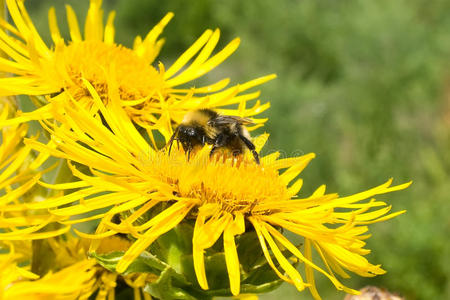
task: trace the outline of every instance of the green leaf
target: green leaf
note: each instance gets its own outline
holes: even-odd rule
[[[162,299],[179,299],[192,300],[199,299],[199,296],[202,295],[201,299],[207,299],[210,297],[204,297],[203,292],[195,293],[195,289],[190,288],[189,285],[181,286],[182,287],[177,286],[174,280],[178,275],[173,268],[168,267],[161,273],[159,279],[153,283],[149,283],[145,286],[144,291],[147,292],[153,296]]]
[[[123,274],[123,276],[131,273],[150,273],[160,275],[158,274],[169,266],[167,264],[161,261],[154,256],[147,252],[143,252],[139,257],[134,260]],[[115,251],[110,253],[104,254],[91,253],[90,255],[96,259],[99,264],[109,271],[114,272],[118,262],[123,258],[124,252],[119,251]]]
[[[252,232],[247,232],[243,234],[236,238],[237,249],[240,262],[245,272],[249,272],[256,266],[266,263],[266,261],[257,236],[255,232],[251,231]]]

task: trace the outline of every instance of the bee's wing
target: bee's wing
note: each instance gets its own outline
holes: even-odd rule
[[[209,122],[213,123],[216,126],[221,126],[238,123],[238,124],[243,125],[247,125],[254,124],[252,120],[248,118],[244,118],[236,116],[219,115]]]

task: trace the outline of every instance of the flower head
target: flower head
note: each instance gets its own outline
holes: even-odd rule
[[[239,160],[232,158],[210,158],[208,146],[199,151],[189,161],[181,149],[174,148],[170,154],[152,148],[136,129],[118,103],[119,98],[110,97],[110,114],[90,83],[86,83],[97,108],[103,115],[103,119],[94,116],[75,101],[63,105],[55,116],[58,123],[44,122],[56,145],[56,149],[31,141],[27,142],[36,149],[68,160],[70,168],[79,181],[53,185],[43,185],[57,189],[79,189],[72,193],[28,205],[29,209],[49,209],[50,213],[59,217],[77,217],[62,223],[69,224],[95,219],[101,219],[94,234],[86,234],[79,232],[81,236],[97,240],[120,233],[130,234],[135,240],[116,267],[117,272],[124,272],[131,263],[157,239],[183,222],[194,221],[192,244],[193,262],[199,285],[204,289],[209,288],[204,262],[204,251],[222,240],[231,293],[235,295],[240,293],[241,273],[235,238],[254,229],[266,260],[279,277],[295,285],[299,291],[308,287],[315,298],[319,298],[314,282],[314,271],[321,273],[330,279],[337,289],[357,293],[339,282],[335,274],[348,278],[346,270],[364,276],[372,276],[384,273],[380,266],[371,264],[363,257],[370,252],[364,248],[369,224],[386,220],[396,216],[404,211],[389,214],[391,207],[382,201],[367,200],[374,196],[406,188],[410,183],[391,187],[392,180],[369,190],[346,197],[325,193],[325,186],[319,187],[312,195],[305,197],[297,196],[303,184],[302,179],[295,179],[315,155],[311,154],[291,158],[279,159],[279,152],[261,157],[261,164],[257,165],[249,153]],[[282,228],[305,238],[302,251],[281,233]],[[305,268],[306,282],[293,265],[287,257],[295,257]],[[312,259],[313,248],[324,262],[325,268],[319,267]],[[253,140],[259,151],[267,137],[263,135]],[[89,170],[83,171],[73,163],[89,166]],[[118,222],[113,219],[118,213],[121,217]],[[59,124],[74,124],[71,128]],[[89,217],[79,217],[89,212]],[[91,251],[97,246],[94,241]]]
[[[5,290],[14,282],[21,279],[35,279],[39,278],[39,276],[31,272],[29,266],[23,267],[19,267],[17,263],[22,263],[31,257],[30,254],[29,243],[23,242],[19,242],[17,248],[12,242],[2,242],[0,245],[0,249],[2,252],[0,255],[0,265],[2,272],[0,275],[0,299],[6,298],[4,294]],[[27,247],[19,247],[25,245]]]
[[[34,300],[55,299],[59,300],[74,299],[74,300],[87,293],[91,290],[92,283],[91,279],[95,271],[92,267],[96,260],[85,260],[54,273],[50,273],[39,279],[34,281],[23,280],[21,281],[15,282],[5,289],[3,297],[6,299],[30,299]]]
[[[141,299],[141,294],[147,299],[142,289],[146,284],[155,280],[155,274],[133,272],[122,276],[105,268],[97,263],[96,259],[87,256],[87,252],[90,242],[67,234],[59,237],[42,240],[32,246],[31,241],[22,240],[10,242],[4,242],[0,244],[0,249],[7,252],[0,254],[0,264],[2,271],[0,278],[0,299],[86,299],[95,294],[97,300],[104,300],[114,298],[117,280],[123,280],[129,286],[134,289],[135,299]],[[124,245],[129,242],[117,237],[104,239],[98,250],[98,253],[108,253],[124,249]],[[18,264],[23,265],[18,268]]]
[[[41,277],[35,271],[31,272],[31,267],[32,251],[36,251],[36,246],[32,250],[31,241],[20,240],[12,242],[2,242],[0,246],[2,253],[0,256],[0,265],[2,271],[0,275],[0,299],[59,299],[79,299],[80,296],[89,292],[93,283],[91,280],[95,273],[93,267],[95,260],[86,260],[77,262],[67,267],[56,270],[56,268]],[[45,261],[45,256],[40,258]]]
[[[219,40],[220,30],[208,30],[167,69],[160,62],[157,68],[152,65],[164,43],[164,39],[158,39],[164,28],[173,16],[170,12],[143,38],[136,37],[132,50],[114,41],[114,11],[109,14],[105,26],[102,20],[103,13],[100,0],[91,0],[86,19],[83,36],[80,30],[76,16],[71,6],[66,6],[70,37],[70,41],[66,43],[60,34],[54,8],[49,9],[49,21],[51,34],[54,45],[50,47],[45,44],[33,24],[25,8],[23,0],[6,0],[8,9],[15,26],[8,23],[4,20],[0,20],[0,47],[9,57],[0,59],[0,72],[12,73],[14,77],[0,78],[1,87],[0,95],[15,95],[22,94],[44,96],[40,98],[44,106],[31,113],[26,113],[3,124],[53,118],[51,104],[58,101],[65,101],[68,95],[87,106],[92,106],[90,94],[85,87],[83,80],[87,80],[97,91],[101,99],[107,103],[109,97],[108,84],[112,76],[116,82],[121,103],[133,121],[148,130],[157,129],[167,138],[171,136],[172,122],[180,122],[186,111],[198,108],[222,108],[230,104],[241,103],[258,97],[259,93],[239,94],[274,77],[271,75],[256,79],[243,84],[226,88],[230,80],[226,79],[207,86],[186,88],[181,86],[204,75],[216,67],[235,51],[239,44],[239,39],[235,39],[216,54],[212,53]],[[258,101],[250,110],[243,106],[235,113],[245,116],[252,116],[268,108],[269,104],[262,105]],[[255,121],[260,126],[264,119]]]

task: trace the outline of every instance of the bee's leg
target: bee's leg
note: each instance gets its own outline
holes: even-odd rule
[[[247,147],[252,153],[257,164],[260,164],[259,157],[258,153],[256,152],[254,144],[248,139],[243,135],[241,134],[239,134],[239,137],[244,143]]]
[[[240,149],[234,149],[233,151],[232,149],[233,160],[233,164],[236,164],[236,167],[240,167],[239,166],[243,158],[241,154],[244,152]]]
[[[212,157],[214,153],[219,147],[216,146],[216,145],[212,145],[214,146],[212,147],[210,152],[209,155],[211,157]]]
[[[223,147],[226,142],[226,137],[225,135],[221,133],[222,134],[218,134],[214,141],[213,147],[212,148],[210,152],[210,158],[218,148]]]
[[[180,142],[182,146],[184,153],[187,154],[187,159],[189,162],[190,156],[190,154],[193,149],[192,143],[188,140],[181,140]]]
[[[236,149],[232,151],[233,158],[234,156],[235,158],[240,156],[242,153],[243,152],[239,149]]]
[[[171,150],[173,141],[174,140],[170,141],[168,153],[170,155]]]
[[[169,147],[169,149],[168,154],[170,155],[171,150],[173,142],[178,132],[179,127],[178,126],[175,130],[168,143]],[[178,140],[177,141],[178,143]]]
[[[192,144],[190,143],[189,142],[187,149],[187,154],[188,160],[187,158],[188,162],[190,159],[190,155],[193,148]]]
[[[204,146],[207,142],[208,144],[208,140],[206,136],[204,134],[201,139],[202,146]]]

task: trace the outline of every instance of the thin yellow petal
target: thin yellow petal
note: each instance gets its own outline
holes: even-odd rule
[[[191,204],[184,203],[178,207],[180,208],[168,215],[166,211],[164,211],[152,219],[158,221],[154,226],[146,231],[127,251],[123,257],[119,262],[116,267],[116,271],[120,273],[124,272],[136,257],[140,255],[150,244],[160,236],[170,230],[183,220],[185,216],[190,210],[194,206]],[[176,206],[177,204],[172,205]]]
[[[206,30],[194,44],[193,44],[181,55],[169,69],[165,71],[164,76],[165,80],[170,78],[174,75],[200,50],[205,44],[209,39],[212,34],[212,30]]]
[[[314,276],[314,272],[313,268],[309,265],[305,263],[305,273],[307,281],[310,284],[309,289],[311,293],[311,294],[316,300],[320,300],[321,298],[316,288]],[[304,244],[305,257],[307,260],[312,261],[311,243],[309,239],[305,238],[304,240],[305,246]]]
[[[104,42],[107,44],[114,44],[115,29],[113,24],[115,16],[115,11],[111,11],[108,16],[107,22],[105,28],[104,38]]]
[[[86,18],[86,21],[84,30],[85,40],[89,41],[103,41],[103,27],[102,23],[103,11],[101,8],[101,0],[90,0],[90,4]]]
[[[289,262],[284,256],[277,245],[273,240],[271,236],[267,231],[265,223],[261,223],[262,225],[260,228],[261,232],[268,243],[274,255],[280,264],[281,268],[285,270],[289,277],[292,279],[293,283],[300,292],[307,286],[304,282],[301,276],[293,266]]]
[[[288,188],[288,191],[287,191],[290,197],[293,197],[298,194],[298,193],[301,189],[303,185],[303,181],[301,178],[297,180]]]
[[[332,276],[319,267],[314,264],[309,260],[305,258],[301,252],[294,246],[280,233],[272,227],[266,223],[265,227],[275,238],[293,254],[303,262],[316,270],[320,272],[330,279],[337,289],[347,291],[353,291],[353,290],[346,287],[336,280],[336,278]]]
[[[232,41],[223,49],[204,63],[194,69],[190,70],[183,71],[177,76],[167,80],[166,83],[169,87],[177,86],[200,77],[210,71],[225,60],[227,58],[237,49],[240,43],[240,39],[238,37]],[[167,78],[167,72],[166,74],[166,79]]]
[[[103,239],[107,237],[113,236],[113,235],[117,234],[117,232],[113,230],[111,230],[101,233],[90,234],[84,233],[76,229],[74,229],[75,233],[81,237],[87,239]]]
[[[173,17],[175,15],[169,11],[164,17],[157,25],[153,27],[149,33],[148,33],[143,41],[138,36],[136,39],[133,48],[138,56],[143,57],[149,64],[154,62],[155,59],[158,55],[164,42],[164,39],[157,40],[159,36],[162,32],[165,27]]]
[[[80,42],[82,39],[77,18],[75,13],[73,9],[70,5],[66,5],[67,22],[68,22],[71,39],[74,42]]]
[[[299,175],[308,164],[315,156],[312,152],[311,154],[300,157],[302,158],[301,162],[297,162],[296,164],[288,168],[280,177],[281,180],[287,185],[297,176]]]
[[[59,236],[68,232],[71,228],[70,226],[66,226],[59,229],[51,231],[40,232],[36,233],[28,233],[21,231],[16,231],[15,235],[8,236],[6,237],[0,234],[0,238],[4,240],[13,240],[17,241],[26,240],[33,240],[46,239],[52,237]],[[27,232],[29,232],[28,229]]]
[[[65,183],[55,184],[49,184],[41,181],[37,182],[42,186],[50,189],[59,190],[72,189],[76,189],[80,188],[87,187],[90,185],[84,181],[77,181]]]
[[[265,257],[267,261],[271,267],[279,277],[285,281],[293,284],[293,281],[288,277],[281,273],[275,265],[272,259],[266,244],[264,236],[261,231],[261,226],[262,228],[261,222],[255,218],[251,217],[249,219],[253,225],[257,234],[259,241]]]
[[[229,214],[223,214],[214,215],[207,223],[205,221],[209,211],[204,207],[199,210],[199,214],[194,227],[193,244],[193,260],[195,272],[200,286],[204,289],[208,289],[208,285],[206,277],[204,262],[204,249],[211,247],[223,233],[225,228],[232,222],[232,216]]]
[[[245,230],[244,218],[242,214],[237,214],[234,221],[229,223],[229,225],[225,228],[223,237],[224,241],[224,247],[226,263],[229,276],[230,284],[230,288],[233,295],[238,295],[240,292],[240,265],[239,261],[236,247],[234,237],[236,235],[242,234]]]
[[[49,27],[52,39],[54,43],[55,44],[59,43],[61,40],[62,39],[57,22],[57,19],[54,7],[51,7],[48,12],[48,15]]]
[[[6,194],[7,195],[0,196],[0,205],[5,205],[9,203],[10,202],[14,201],[20,197],[24,194],[32,187],[33,187],[38,180],[41,175],[42,174],[37,174],[34,178],[24,183],[20,186],[12,191]]]

